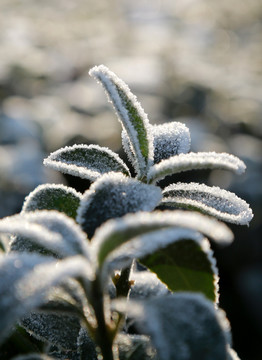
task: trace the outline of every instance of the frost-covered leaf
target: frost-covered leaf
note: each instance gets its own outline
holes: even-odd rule
[[[123,268],[131,264],[133,258],[139,259],[140,262],[156,274],[161,281],[168,286],[169,290],[173,291],[187,291],[200,292],[216,303],[218,299],[218,284],[217,269],[215,263],[208,241],[202,235],[195,231],[188,229],[178,228],[151,232],[142,236],[138,236],[119,247],[109,255],[104,265],[104,272],[107,274],[118,268]]]
[[[240,358],[239,358],[237,353],[232,349],[229,347],[228,348],[228,355],[226,359],[227,360],[240,360]]]
[[[79,334],[77,341],[77,353],[78,353],[81,360],[97,360],[95,345],[94,343],[88,334],[88,333],[85,328],[81,328]]]
[[[70,217],[75,218],[77,213],[77,209],[80,203],[81,197],[81,193],[79,193],[74,189],[63,185],[51,184],[38,185],[39,186],[27,196],[23,205],[22,212],[29,212],[37,210],[56,210],[65,214]]]
[[[51,287],[58,285],[70,277],[83,277],[88,289],[89,283],[93,279],[90,266],[84,258],[78,256],[65,260],[56,262],[52,259],[38,255],[25,253],[21,254],[13,253],[6,256],[0,257],[0,317],[1,321],[0,334],[0,342],[6,337],[12,326],[15,322],[32,310],[45,302],[45,298]]]
[[[228,243],[232,241],[233,235],[229,228],[225,224],[221,223],[214,219],[195,212],[175,211],[156,211],[152,213],[141,212],[134,214],[129,214],[119,219],[110,220],[98,229],[92,241],[92,246],[97,255],[99,265],[102,266],[107,257],[116,249],[133,238],[147,234],[148,232],[148,237],[153,231],[171,228],[182,228],[189,229],[200,232],[220,243]],[[145,255],[150,251],[155,251],[159,246],[159,240],[155,242],[145,242],[146,246],[142,246],[138,251],[143,250]],[[143,256],[142,252],[140,252],[139,257]],[[129,255],[125,258],[129,261]],[[123,256],[123,262],[125,259]]]
[[[148,166],[150,166],[153,159],[153,141],[149,129],[149,123],[148,118],[137,99],[131,92],[128,86],[104,65],[96,66],[90,70],[89,74],[102,84],[108,96],[109,100],[113,105],[120,121],[122,125],[129,137],[132,149],[137,162],[139,171],[138,176],[142,178],[142,177],[146,176]]]
[[[169,186],[164,189],[162,194],[163,194],[162,204],[179,208],[185,208],[197,210],[209,215],[213,216],[221,220],[243,225],[247,225],[253,216],[252,211],[247,203],[229,191],[223,190],[218,187],[210,187],[203,184],[193,183],[186,184],[184,183],[177,183]]]
[[[44,165],[63,173],[94,181],[99,178],[102,174],[110,172],[121,172],[128,176],[130,176],[129,170],[125,164],[117,154],[107,148],[96,145],[73,145],[75,146],[65,147],[60,149],[50,154],[44,161]]]
[[[60,349],[71,350],[76,350],[77,346],[77,339],[80,329],[80,325],[78,317],[70,315],[54,314],[47,314],[34,311],[30,313],[30,315],[22,319],[21,322],[22,326],[32,335],[37,339],[44,342],[48,342],[59,347]]]
[[[150,185],[144,184],[137,180],[129,178],[120,173],[111,173],[105,175],[91,185],[90,189],[86,191],[82,199],[78,212],[77,220],[87,234],[91,238],[98,227],[103,223],[109,219],[123,216],[128,213],[134,213],[138,211],[151,211],[158,205],[162,197],[160,188]]]
[[[73,220],[62,213],[55,211],[50,211],[40,210],[38,211],[11,216],[0,220],[0,231],[16,234],[21,236],[15,237],[12,241],[10,247],[12,251],[17,251],[21,252],[25,251],[34,252],[42,252],[44,250],[52,251],[60,257],[83,254],[89,259],[89,248],[85,233],[81,229]],[[34,247],[35,243],[38,247]]]
[[[150,271],[144,270],[146,271],[137,271],[131,272],[130,276],[130,280],[134,282],[130,289],[129,298],[136,300],[150,298],[157,296],[165,295],[169,293],[169,291],[166,286],[159,280],[155,274]]]
[[[119,356],[119,360],[157,360],[156,351],[152,346],[151,342],[149,337],[144,335],[135,335],[119,334],[115,342],[118,346]]]
[[[222,169],[234,171],[238,174],[242,174],[245,170],[246,166],[240,159],[230,154],[225,153],[205,152],[195,153],[181,154],[162,161],[156,165],[152,166],[148,174],[148,179],[149,183],[153,183],[158,181],[169,175],[182,172],[184,171],[200,169]]]
[[[150,128],[153,136],[154,152],[154,164],[159,163],[160,161],[182,153],[189,153],[191,141],[189,129],[183,124],[179,122],[169,122],[163,124],[155,125],[151,125]]]
[[[45,354],[33,353],[30,354],[20,355],[12,358],[11,360],[56,360],[56,359]]]
[[[226,319],[214,309],[213,304],[200,294],[182,293],[178,293],[162,297],[159,297],[141,302],[133,302],[119,301],[115,303],[115,307],[118,311],[123,312],[127,311],[128,315],[136,320],[137,325],[142,332],[150,336],[153,344],[157,351],[159,360],[187,360],[192,359],[211,360],[218,360],[227,359],[227,341],[228,323]]]

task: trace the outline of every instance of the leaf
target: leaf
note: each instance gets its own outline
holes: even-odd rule
[[[190,170],[203,169],[222,169],[234,171],[238,174],[242,174],[245,170],[246,166],[240,159],[232,155],[225,153],[206,152],[192,153],[193,152],[186,154],[181,154],[162,161],[158,164],[152,166],[148,174],[147,178],[149,183],[154,183],[160,180],[169,175],[170,175]]]
[[[163,284],[156,275],[150,271],[144,270],[146,271],[135,271],[130,274],[130,280],[135,282],[130,288],[129,298],[136,300],[150,298],[157,296],[164,295],[170,293],[165,284]]]
[[[195,237],[186,235],[180,239],[176,239],[172,231],[168,230],[158,234],[161,240],[169,237],[171,242],[172,238],[175,241],[168,245],[164,246],[153,253],[141,258],[140,257],[140,262],[156,274],[161,281],[168,286],[169,290],[173,292],[181,291],[200,292],[204,294],[208,299],[218,304],[218,272],[216,267],[216,263],[209,245],[208,241],[202,237],[195,234]]]
[[[144,184],[137,180],[129,178],[119,173],[111,173],[102,176],[101,178],[91,185],[90,189],[85,192],[78,210],[78,215],[77,220],[89,237],[91,239],[95,231],[100,225],[109,219],[123,216],[128,213],[134,213],[141,210],[146,211],[151,211],[158,205],[162,197],[160,188],[150,185]]]
[[[77,213],[77,209],[80,203],[81,198],[82,194],[77,192],[75,189],[63,185],[49,184],[39,185],[39,186],[27,196],[23,205],[22,212],[28,212],[38,210],[56,210],[65,214],[70,217],[75,218]]]
[[[93,275],[91,271],[90,266],[84,258],[79,256],[57,262],[52,259],[38,255],[25,253],[21,254],[13,253],[6,256],[0,257],[0,317],[1,321],[0,336],[0,343],[7,336],[13,324],[31,311],[45,302],[45,297],[52,287],[60,284],[67,279],[71,277],[81,277],[86,284],[88,291],[89,284],[93,279]]]
[[[152,233],[153,231],[171,228],[182,228],[189,229],[200,232],[220,243],[230,243],[233,238],[233,234],[227,226],[213,219],[195,212],[175,211],[155,211],[152,213],[142,212],[134,214],[129,214],[119,219],[110,220],[98,229],[92,241],[92,247],[97,256],[99,266],[102,266],[107,257],[116,249],[133,238],[147,234]],[[154,251],[159,247],[158,240],[156,243],[152,242],[152,250],[151,247],[151,242],[146,242],[139,256],[143,256],[142,251],[146,253],[150,251]],[[193,236],[192,231],[189,236]],[[181,233],[178,231],[177,236]],[[127,255],[128,262],[130,260]]]
[[[81,328],[79,334],[77,342],[78,350],[77,348],[77,353],[78,353],[81,360],[97,360],[96,350],[94,342],[92,341],[85,328]]]
[[[45,354],[33,353],[29,354],[28,354],[17,356],[11,359],[12,360],[56,360],[56,359]]]
[[[189,129],[183,124],[179,122],[170,122],[162,124],[154,125],[149,126],[153,136],[154,152],[154,164],[159,163],[160,161],[182,153],[188,153],[190,149],[191,142]]]
[[[125,164],[117,154],[107,148],[96,145],[73,145],[75,146],[65,147],[60,149],[50,154],[49,157],[44,160],[44,165],[63,173],[94,181],[99,178],[102,174],[110,172],[121,172],[130,177],[130,172]]]
[[[4,232],[16,234],[23,237],[14,238],[10,246],[12,251],[34,251],[36,252],[46,250],[53,252],[60,257],[83,254],[89,259],[89,249],[85,233],[81,229],[73,220],[62,213],[55,211],[50,211],[40,210],[38,211],[11,216],[0,220],[0,232]],[[36,244],[38,247],[34,248],[32,245]]]
[[[139,302],[133,302],[119,301],[115,302],[115,309],[121,312],[127,312],[128,316],[134,318],[137,324],[143,333],[150,336],[153,344],[157,351],[159,360],[186,360],[190,359],[213,360],[227,359],[227,346],[226,333],[228,330],[228,323],[226,319],[214,309],[213,304],[200,294],[184,293],[178,293]]]
[[[118,335],[116,339],[116,344],[118,345],[119,355],[119,360],[157,360],[156,353],[155,349],[153,349],[150,338],[144,335],[128,335],[123,333]]]
[[[130,140],[131,146],[138,165],[139,172],[138,174],[139,178],[145,177],[149,166],[150,166],[153,159],[153,141],[148,128],[149,124],[148,118],[137,99],[131,92],[128,86],[104,65],[92,67],[89,74],[102,84],[108,96],[110,102],[112,102],[118,117]]]
[[[119,268],[124,268],[132,263],[132,259],[136,258],[144,265],[156,274],[161,281],[168,286],[168,289],[172,291],[182,291],[201,292],[211,300],[217,303],[218,299],[218,280],[216,263],[207,240],[202,235],[195,231],[177,227],[172,229],[150,232],[145,235],[139,236],[129,241],[118,248],[109,255],[104,265],[103,273],[108,274]]]
[[[198,210],[204,213],[215,217],[221,220],[242,225],[247,225],[253,216],[252,211],[247,203],[229,191],[223,190],[218,187],[210,187],[203,184],[193,183],[186,184],[184,183],[176,183],[178,184],[173,184],[167,187],[163,190],[163,198],[161,204],[169,206],[174,206],[178,208],[185,208],[193,210]]]
[[[24,328],[32,335],[37,339],[46,342],[48,342],[59,347],[60,349],[71,350],[77,350],[77,338],[79,333],[80,327],[79,319],[75,316],[62,314],[49,314],[32,311],[30,315],[22,319],[21,323]]]

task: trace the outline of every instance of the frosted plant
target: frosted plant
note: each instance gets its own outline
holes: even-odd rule
[[[118,155],[109,149],[95,145],[75,145],[57,150],[44,160],[45,165],[64,173],[91,180],[91,186],[82,194],[67,186],[52,184],[40,185],[26,197],[21,213],[0,220],[0,239],[2,251],[0,255],[0,342],[6,343],[10,334],[15,338],[23,335],[28,344],[27,332],[44,345],[40,348],[33,345],[16,359],[128,360],[189,360],[193,359],[214,360],[227,360],[238,357],[231,348],[230,328],[225,315],[219,308],[218,272],[209,239],[223,245],[232,243],[233,235],[229,228],[218,220],[244,225],[249,223],[253,215],[247,203],[229,191],[196,183],[175,183],[161,189],[158,182],[169,175],[194,169],[211,169],[222,168],[240,174],[245,171],[245,164],[235,156],[224,153],[190,153],[190,134],[185,125],[175,122],[159,125],[151,125],[143,109],[126,84],[104,66],[91,68],[90,75],[102,83],[122,125],[122,142],[133,169],[129,168]],[[137,262],[147,270],[141,271],[136,270]],[[159,211],[160,206],[168,206],[169,210]],[[135,329],[136,334],[130,335],[131,328]],[[5,240],[11,234],[10,241]]]

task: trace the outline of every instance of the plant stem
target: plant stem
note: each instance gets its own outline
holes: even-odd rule
[[[92,304],[96,317],[97,323],[97,327],[96,331],[95,338],[96,343],[99,347],[104,360],[118,360],[114,359],[113,350],[112,345],[113,347],[113,339],[111,335],[108,327],[105,320],[104,297],[104,295],[100,287],[99,280],[100,279],[96,279],[93,283],[93,299]]]
[[[130,283],[129,278],[132,266],[131,264],[131,266],[126,268],[121,271],[121,274],[119,278],[116,283],[116,297],[127,297],[130,289]]]

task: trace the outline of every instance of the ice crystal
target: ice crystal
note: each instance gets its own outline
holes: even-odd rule
[[[150,129],[153,136],[154,152],[154,164],[159,163],[161,160],[170,158],[172,156],[177,155],[183,153],[188,153],[190,149],[190,144],[191,142],[189,129],[183,124],[179,122],[171,122],[157,125],[151,125]]]

